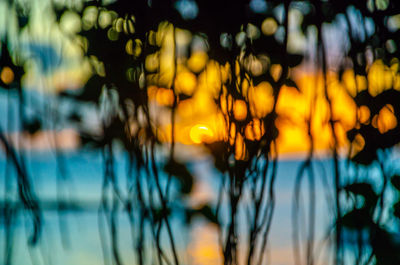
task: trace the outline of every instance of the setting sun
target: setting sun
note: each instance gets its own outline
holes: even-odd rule
[[[194,142],[192,143],[198,144],[212,140],[212,139],[214,136],[214,134],[212,130],[205,125],[200,124],[196,124],[198,125],[193,126],[190,131],[190,139]]]

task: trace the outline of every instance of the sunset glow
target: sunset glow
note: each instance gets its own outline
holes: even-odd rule
[[[387,265],[400,264],[400,237],[398,232],[400,217],[400,28],[400,0],[336,1],[331,0],[303,1],[242,0],[237,1],[189,0],[155,0],[139,1],[117,0],[90,1],[36,0],[5,0],[0,3],[0,148],[0,169],[3,178],[0,182],[0,227],[4,236],[0,241],[0,263],[10,265],[45,263],[63,265],[109,264],[168,265],[294,265]]]
[[[185,144],[204,142],[205,136],[208,142],[225,139],[227,125],[223,117],[232,111],[233,117],[240,121],[245,119],[248,115],[246,102],[242,100],[234,100],[230,97],[221,96],[221,109],[219,110],[214,100],[221,87],[220,71],[224,71],[215,62],[209,61],[204,71],[197,77],[189,72],[179,73],[175,84],[177,91],[193,95],[190,99],[179,101],[177,108],[177,116],[175,140]],[[324,88],[323,77],[321,73],[317,75],[299,69],[295,75],[299,90],[293,87],[282,86],[276,108],[279,117],[276,124],[280,132],[276,143],[278,152],[282,154],[304,152],[310,148],[310,141],[307,131],[307,120],[312,111],[313,117],[311,128],[315,150],[327,150],[334,144],[328,122],[329,113],[328,104],[324,95]],[[335,131],[339,147],[347,146],[346,131],[356,125],[357,114],[361,123],[371,123],[383,133],[395,127],[397,121],[390,105],[381,110],[378,116],[370,117],[369,110],[364,105],[357,109],[352,98],[356,92],[367,89],[367,81],[360,76],[355,76],[352,71],[348,70],[343,73],[343,81],[339,82],[338,78],[334,73],[329,73],[327,79],[328,94],[332,102],[333,118],[338,121],[335,127]],[[256,86],[246,85],[243,91],[248,97],[250,114],[254,117],[261,118],[271,112],[273,105],[272,87],[269,83],[263,82]],[[369,84],[368,89],[373,96],[380,93],[389,87],[392,82],[399,83],[395,88],[400,90],[399,74],[394,70],[398,62],[390,68],[385,66],[378,60],[371,66],[368,77]],[[245,137],[250,140],[259,139],[265,132],[258,119],[254,119],[246,128]],[[155,97],[157,103],[163,106],[171,106],[173,99],[172,90],[159,88]],[[241,139],[237,139],[236,152],[241,152],[245,147]],[[278,66],[274,66],[272,70],[278,79],[280,71]],[[202,125],[202,121],[212,121],[209,126]],[[150,88],[149,93],[154,95],[155,88]],[[181,129],[188,126],[192,129],[188,130]],[[311,110],[312,101],[315,105]]]

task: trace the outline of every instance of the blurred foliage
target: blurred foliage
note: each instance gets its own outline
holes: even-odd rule
[[[358,254],[353,254],[357,264],[399,264],[399,237],[385,226],[382,218],[385,208],[390,208],[390,218],[400,218],[400,202],[384,203],[386,189],[392,184],[392,189],[399,193],[399,178],[382,157],[400,142],[400,99],[399,50],[396,45],[400,42],[399,2],[390,0],[346,1],[256,1],[167,0],[135,1],[121,0],[116,1],[84,1],[73,4],[54,2],[51,6],[59,25],[68,16],[79,17],[80,23],[75,35],[65,30],[64,35],[80,43],[83,53],[90,65],[91,75],[82,89],[75,91],[64,91],[59,94],[61,99],[70,100],[75,107],[68,117],[80,133],[82,145],[102,150],[105,166],[101,214],[110,219],[113,263],[122,264],[118,249],[113,215],[120,199],[124,205],[133,224],[149,225],[152,237],[145,238],[139,233],[135,238],[138,264],[146,264],[144,240],[152,240],[160,264],[180,263],[170,223],[172,213],[184,213],[188,222],[198,214],[217,226],[221,232],[221,250],[225,264],[238,264],[238,241],[248,240],[248,248],[244,251],[247,264],[262,264],[265,260],[265,251],[275,203],[274,187],[276,172],[278,138],[281,133],[278,123],[284,119],[276,109],[283,88],[290,87],[302,93],[295,76],[295,70],[309,63],[318,65],[316,75],[322,75],[324,99],[329,109],[325,122],[330,128],[332,157],[334,162],[336,214],[336,264],[342,264],[344,258],[342,237],[347,230],[354,230],[360,234],[368,232],[368,240],[358,245]],[[221,201],[190,208],[188,201],[196,179],[177,153],[177,110],[185,104],[192,104],[203,78],[207,80],[205,85],[211,92],[217,111],[219,134],[201,125],[191,133],[192,143],[201,144],[209,153],[222,177],[219,197],[227,201],[230,216],[224,218],[220,213]],[[355,181],[343,184],[349,172],[340,172],[338,159],[340,150],[338,132],[343,124],[334,117],[334,91],[330,93],[329,77],[330,71],[346,90],[355,105],[355,124],[346,132],[348,144],[348,162],[355,168],[380,168],[382,186],[379,192],[371,183]],[[22,89],[23,63],[11,58],[6,39],[2,43],[0,67],[0,87]],[[116,146],[122,146],[130,158],[129,185],[126,194],[119,189],[114,171],[114,155]],[[313,50],[294,51],[288,47],[291,33],[290,14],[294,9],[301,18],[298,27],[303,37],[314,37]],[[332,25],[343,25],[345,38],[338,61],[332,60],[324,31]],[[245,193],[250,195],[249,211],[248,239],[240,234],[237,227],[238,213]],[[311,173],[314,154],[312,125],[313,113],[311,109],[306,124],[310,145],[309,156],[299,172],[299,180],[307,170]],[[10,9],[16,10],[20,30],[29,27],[29,6],[23,6],[20,2],[9,1]],[[99,129],[86,126],[85,112],[78,111],[80,105],[95,108],[100,118]],[[41,129],[41,120],[22,118],[23,129],[33,134]],[[168,232],[170,256],[165,254],[165,244],[159,241],[162,228]],[[308,255],[305,262],[312,264],[314,255]],[[307,244],[309,253],[315,253],[312,244]],[[157,116],[169,117],[169,121],[161,120]],[[311,227],[308,240],[313,240]],[[210,112],[213,105],[204,105]]]

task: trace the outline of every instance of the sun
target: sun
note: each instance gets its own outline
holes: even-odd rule
[[[208,142],[212,140],[214,136],[214,134],[212,130],[207,126],[203,124],[197,124],[192,127],[190,131],[190,138],[195,144],[199,144],[203,142]]]

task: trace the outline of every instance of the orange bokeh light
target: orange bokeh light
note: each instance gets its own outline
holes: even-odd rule
[[[8,85],[13,82],[14,78],[14,73],[10,67],[4,66],[0,74],[0,78],[3,83],[7,85]]]

